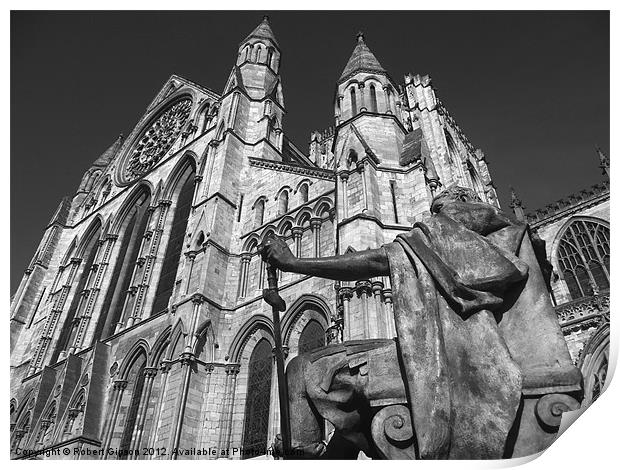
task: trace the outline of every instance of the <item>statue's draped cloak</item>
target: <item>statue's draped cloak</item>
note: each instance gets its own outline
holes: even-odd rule
[[[500,331],[493,311],[502,305],[505,292],[512,287],[523,284],[528,274],[528,266],[517,258],[527,226],[510,219],[496,208],[485,204],[458,201],[444,206],[426,222],[416,224],[410,232],[398,236],[395,242],[385,245],[390,267],[395,319],[407,395],[410,401],[419,457],[425,459],[491,459],[502,458],[508,435],[520,403],[522,378],[520,369],[513,359]]]

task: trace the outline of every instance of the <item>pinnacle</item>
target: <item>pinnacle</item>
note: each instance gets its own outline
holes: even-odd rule
[[[247,42],[251,38],[258,38],[267,39],[271,41],[275,45],[279,47],[278,43],[272,30],[270,26],[269,19],[268,15],[264,15],[262,20],[260,24],[245,38],[243,42]]]
[[[364,71],[386,73],[385,69],[384,69],[370,49],[369,49],[364,40],[365,38],[364,33],[360,31],[357,35],[357,43],[347,64],[343,71],[339,80],[341,81],[359,71]]]

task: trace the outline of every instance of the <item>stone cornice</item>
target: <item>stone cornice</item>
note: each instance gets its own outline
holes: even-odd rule
[[[334,181],[335,177],[333,171],[324,169],[317,167],[313,168],[289,163],[280,162],[253,157],[249,157],[250,165],[261,168],[309,176],[316,178]]]

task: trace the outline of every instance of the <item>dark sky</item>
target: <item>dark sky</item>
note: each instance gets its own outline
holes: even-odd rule
[[[85,170],[121,133],[127,136],[165,80],[174,72],[221,93],[236,56],[238,43],[268,14],[282,50],[282,73],[286,108],[285,132],[305,151],[311,130],[333,126],[333,98],[336,82],[354,47],[356,33],[363,29],[368,45],[393,78],[401,83],[406,72],[429,74],[444,104],[475,146],[484,149],[502,202],[507,208],[510,183],[516,187],[528,209],[534,209],[601,180],[594,148],[598,143],[606,153],[609,149],[609,14],[605,12],[496,13],[464,12],[254,12],[67,12],[13,12],[11,16],[11,293],[15,290],[41,238],[42,231],[63,195],[74,193]]]

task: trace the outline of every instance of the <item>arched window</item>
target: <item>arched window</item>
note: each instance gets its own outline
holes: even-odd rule
[[[71,345],[80,318],[76,318],[76,314],[81,302],[82,295],[92,271],[98,247],[98,243],[101,233],[101,225],[98,221],[85,235],[86,239],[86,244],[83,250],[83,261],[84,265],[79,279],[75,287],[74,295],[53,354],[51,358],[50,364],[55,363],[62,352],[67,350]]]
[[[257,226],[261,226],[264,222],[264,199],[260,198],[262,199],[257,200],[254,206],[255,216],[255,225]]]
[[[301,200],[302,203],[307,203],[308,201],[308,193],[309,189],[308,188],[308,184],[305,184],[305,183],[301,185],[299,189]]]
[[[251,355],[248,367],[248,378],[243,439],[243,447],[247,457],[265,454],[267,450],[268,427],[271,396],[271,384],[273,369],[272,347],[266,339],[261,339],[256,345]]]
[[[136,421],[145,378],[144,370],[146,363],[146,358],[142,353],[132,365],[127,378],[128,382],[127,389],[131,392],[131,396],[123,422],[125,423],[122,436],[119,447],[121,451],[119,459],[127,459],[128,454],[126,451],[130,449],[136,426]]]
[[[269,67],[273,69],[273,50],[270,46],[268,49],[267,57],[267,61],[266,62]]]
[[[371,84],[369,90],[370,88],[370,111],[373,112],[377,112],[378,110],[377,105],[377,101],[376,90],[374,84]]]
[[[202,126],[201,133],[205,132],[209,123],[209,119],[210,103],[207,103],[203,109],[202,116],[203,121],[202,122]]]
[[[154,301],[152,312],[157,313],[167,308],[168,302],[172,294],[178,266],[182,252],[188,220],[190,214],[193,197],[195,181],[194,176],[194,171],[192,167],[188,167],[183,179],[178,183],[181,187],[176,200],[174,215],[169,238],[160,276],[157,290]]]
[[[350,89],[351,107],[352,113],[351,117],[357,115],[357,110],[356,95],[355,90],[353,85]]]
[[[288,212],[289,199],[289,195],[287,190],[284,190],[280,193],[279,198],[279,215],[282,215]]]
[[[325,333],[323,328],[317,320],[310,320],[303,329],[299,339],[298,348],[298,354],[302,354],[320,347],[325,346]]]
[[[609,262],[610,258],[609,241],[609,228],[597,222],[577,220],[570,224],[565,231],[558,246],[558,265],[566,284],[573,299],[591,295],[594,287],[600,290],[609,288]]]
[[[114,334],[121,323],[125,299],[131,283],[134,270],[146,228],[149,217],[148,210],[151,201],[150,192],[145,190],[136,197],[135,201],[125,216],[120,228],[120,246],[113,271],[110,277],[111,283],[106,294],[100,317],[98,321],[93,339],[95,341],[99,339],[108,337]]]
[[[261,56],[262,52],[262,48],[259,44],[259,46],[257,46],[257,48],[255,57],[255,61],[256,63],[260,63],[262,57]]]

